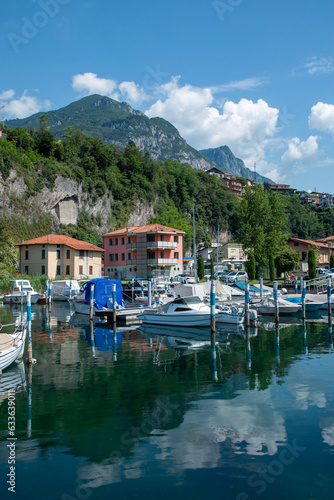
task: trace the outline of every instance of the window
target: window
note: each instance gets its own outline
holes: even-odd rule
[[[303,261],[307,259],[307,252],[302,252],[302,259]]]
[[[164,236],[162,233],[160,236],[160,241],[164,241]]]
[[[128,244],[132,243],[131,242],[131,238],[132,237],[128,236]]]
[[[109,240],[109,246],[113,246],[114,242],[114,240],[115,239],[111,238]]]
[[[112,263],[114,260],[114,254],[110,254],[109,257],[109,259]]]
[[[45,259],[46,257],[46,253],[45,248],[42,248],[41,255],[41,259]],[[42,274],[44,274],[43,272]]]
[[[89,274],[92,275],[93,273],[93,266],[89,266]]]
[[[61,257],[60,253],[60,249],[57,249],[57,259],[60,259]]]
[[[29,260],[29,250],[25,250],[25,260]]]
[[[45,270],[45,266],[43,264],[41,267],[41,274],[44,275],[46,274]]]
[[[161,251],[160,254],[160,258],[163,259],[164,257],[164,251]]]
[[[179,239],[178,241],[178,235],[175,235],[174,238],[174,242],[178,243]]]
[[[128,256],[128,260],[131,260],[131,254],[129,251]]]
[[[155,252],[149,251],[147,255],[147,258],[151,260],[154,259],[155,259]]]
[[[84,257],[84,250],[79,250],[79,257],[82,258]]]
[[[116,252],[115,257],[115,261],[118,261],[118,255]]]
[[[59,275],[57,276],[61,275],[61,266],[59,265],[57,265],[56,270],[56,275]]]
[[[155,240],[155,234],[147,234],[147,242],[154,242]]]
[[[83,267],[81,264],[79,267],[79,274],[82,275],[83,273]]]
[[[299,246],[299,243],[298,242],[294,242],[294,246]]]
[[[121,260],[124,261],[125,261],[125,253],[122,253],[121,256]]]
[[[121,239],[121,244],[124,245],[125,243],[125,239],[123,236]]]
[[[115,238],[115,246],[118,246],[118,238]]]
[[[70,275],[70,265],[66,265],[66,275]]]
[[[25,266],[25,274],[29,274],[29,266]]]
[[[67,249],[66,252],[66,259],[70,259],[70,249]]]
[[[174,259],[178,259],[179,257],[179,252],[174,252]]]

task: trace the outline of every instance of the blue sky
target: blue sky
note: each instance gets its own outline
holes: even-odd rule
[[[151,116],[161,116],[173,123],[190,145],[198,149],[227,145],[249,167],[279,183],[289,184],[296,189],[334,193],[334,3],[327,0],[171,0],[165,2],[154,0],[86,0],[16,0],[9,3],[2,3],[0,14],[1,34],[1,59],[0,106],[5,105],[5,118],[24,117],[36,112],[57,109],[90,94],[97,93],[125,102]]]

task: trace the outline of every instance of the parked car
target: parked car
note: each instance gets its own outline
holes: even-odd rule
[[[248,280],[248,275],[246,271],[241,271],[232,271],[227,274],[226,279],[228,283],[234,283],[238,281],[244,281]]]
[[[316,278],[326,278],[330,277],[330,278],[334,279],[334,269],[330,269],[330,270],[322,268],[316,268]],[[308,270],[304,276],[304,279],[309,279],[309,273]]]

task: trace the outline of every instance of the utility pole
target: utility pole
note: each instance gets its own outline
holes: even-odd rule
[[[194,264],[194,268],[193,266],[194,271],[194,275],[196,282],[197,280],[197,269],[196,250],[196,241],[195,224],[195,220],[194,203],[193,206],[193,246]]]

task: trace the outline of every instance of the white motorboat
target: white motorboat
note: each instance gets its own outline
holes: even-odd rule
[[[268,296],[263,299],[257,303],[252,305],[252,308],[255,308],[259,314],[268,315],[275,314],[275,302],[274,297]],[[277,302],[279,314],[292,314],[301,311],[302,307],[301,303],[295,303],[285,300],[278,296]]]
[[[56,280],[51,283],[52,287],[52,301],[66,301],[73,296],[80,292],[80,286],[78,280]]]
[[[24,350],[26,334],[26,328],[23,328],[11,334],[0,333],[0,372],[22,357]],[[0,331],[3,327],[1,325]],[[11,326],[10,324],[5,326]]]
[[[210,326],[211,322],[211,310],[210,306],[205,304],[198,296],[189,296],[175,299],[166,304],[156,308],[147,310],[137,316],[144,324],[152,324],[176,326],[190,326],[194,327],[205,326]],[[231,311],[224,311],[216,307],[215,310],[215,323],[222,323],[242,324],[244,321],[244,315],[239,313],[235,313]]]
[[[4,295],[4,302],[12,304],[20,304],[21,302],[26,305],[27,301],[27,293],[30,292],[31,304],[36,303],[40,297],[40,294],[33,289],[31,285],[29,280],[23,279],[19,280],[9,280],[12,285],[12,292]]]

